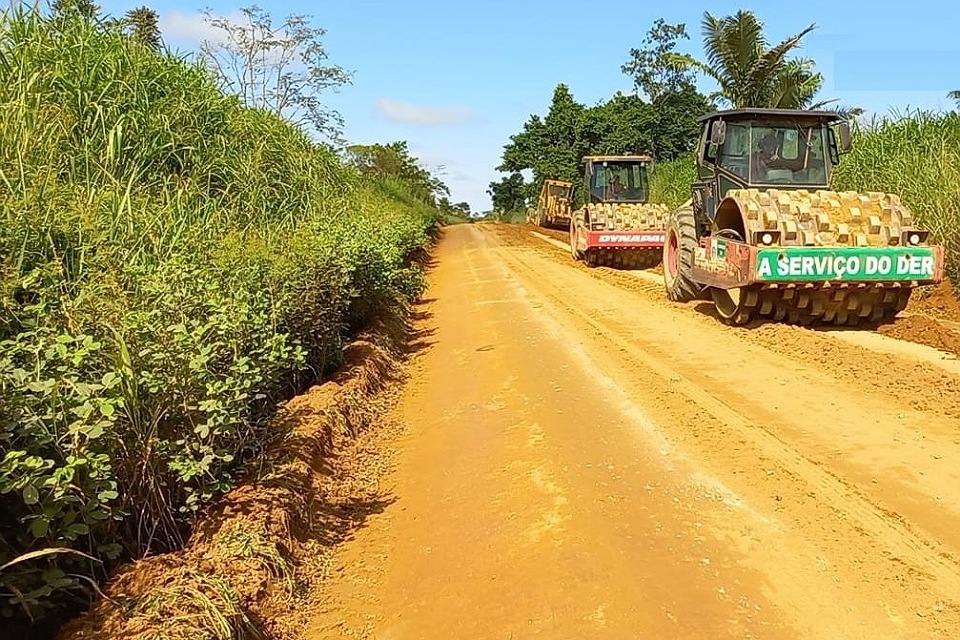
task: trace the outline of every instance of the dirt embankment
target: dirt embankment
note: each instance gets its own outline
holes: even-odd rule
[[[880,328],[879,333],[891,337],[927,345],[956,356],[960,358],[960,302],[952,285],[948,280],[938,285],[921,289],[915,292],[905,312],[891,324]]]
[[[265,464],[203,517],[183,550],[136,561],[119,570],[105,589],[105,594],[87,614],[64,625],[57,640],[125,640],[168,639],[293,638],[302,630],[303,616],[326,574],[330,550],[371,514],[385,508],[376,486],[386,460],[374,442],[390,427],[379,420],[391,402],[402,371],[398,364],[407,328],[401,320],[373,327],[345,348],[345,366],[330,379],[293,399],[276,415],[276,426],[290,434],[265,457]]]

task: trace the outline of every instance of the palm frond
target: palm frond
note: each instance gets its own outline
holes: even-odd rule
[[[727,61],[722,54],[724,49],[722,45],[722,29],[723,25],[721,21],[713,16],[709,12],[705,12],[701,22],[701,26],[704,49],[704,53],[707,63],[711,68],[719,70],[726,68]]]
[[[744,75],[753,66],[760,54],[766,47],[766,42],[763,33],[763,25],[752,12],[741,10],[731,18],[727,18],[727,46],[735,53],[738,75]]]
[[[804,36],[816,28],[816,24],[812,24],[798,34],[783,41],[776,46],[762,53],[748,73],[750,85],[760,90],[773,86],[780,82],[780,76],[785,75],[799,82],[806,83],[808,78],[813,77],[814,62],[808,59],[786,60],[787,55],[797,47]],[[761,95],[756,96],[757,102],[762,102],[770,97]]]

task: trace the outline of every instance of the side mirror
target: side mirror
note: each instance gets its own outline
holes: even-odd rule
[[[840,148],[843,152],[849,152],[852,147],[852,141],[850,128],[848,122],[843,122],[838,125]]]
[[[725,121],[719,120],[712,123],[710,134],[710,143],[718,146],[722,145],[725,139],[725,134],[726,126]]]

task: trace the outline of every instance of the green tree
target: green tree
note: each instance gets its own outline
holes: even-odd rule
[[[579,163],[581,158],[589,149],[589,142],[584,139],[585,124],[588,120],[588,108],[575,101],[566,84],[560,84],[555,88],[549,111],[543,119],[533,114],[525,124],[522,131],[512,136],[509,143],[505,145],[501,163],[496,170],[510,173],[532,170],[534,180],[524,188],[526,198],[534,198],[543,179],[550,178],[570,181],[576,183],[579,178]],[[588,128],[597,129],[596,123],[589,123]]]
[[[532,171],[533,181],[524,187],[527,199],[535,198],[544,179],[549,178],[569,181],[576,185],[575,198],[582,199],[581,158],[591,154],[651,153],[659,160],[672,160],[692,149],[699,131],[696,118],[708,110],[708,101],[690,84],[681,83],[660,92],[651,104],[636,95],[616,94],[607,101],[589,108],[575,101],[566,85],[561,84],[556,87],[548,113],[543,118],[533,114],[525,124],[522,131],[512,136],[504,148],[499,171],[511,172]]]
[[[419,164],[409,152],[406,140],[387,144],[353,145],[346,148],[347,160],[360,171],[361,175],[381,178],[385,177],[394,179],[404,183],[415,197],[432,206],[439,206],[440,198],[449,195],[449,188],[441,180]]]
[[[125,16],[125,25],[131,36],[136,40],[155,51],[159,50],[161,43],[161,34],[158,24],[159,20],[158,15],[155,11],[145,6],[128,11]]]
[[[689,39],[684,23],[670,24],[658,18],[643,41],[644,48],[630,50],[630,60],[621,66],[621,71],[634,79],[635,86],[645,94],[650,101],[654,102],[666,94],[681,92],[694,86],[694,74],[690,68],[679,66],[671,62],[671,56],[674,52],[678,39]]]
[[[491,197],[493,210],[501,212],[514,212],[523,210],[527,202],[527,189],[522,173],[514,172],[499,181],[489,183],[488,193]]]
[[[712,110],[709,100],[691,84],[679,90],[665,93],[654,100],[651,105],[654,116],[653,129],[654,133],[652,147],[658,160],[673,160],[691,151],[697,142],[700,131],[700,125],[696,119]]]
[[[947,93],[948,97],[952,99],[960,106],[960,90],[954,90]]]
[[[641,147],[653,152],[658,159],[671,160],[690,150],[695,142],[700,129],[696,119],[711,109],[709,100],[695,88],[693,68],[676,64],[675,60],[677,41],[689,38],[684,23],[670,24],[659,18],[654,23],[643,42],[643,47],[630,50],[630,60],[620,67],[622,72],[632,77],[637,90],[648,98],[642,107],[636,106],[631,110],[645,115],[639,118],[620,111],[614,115],[619,130],[626,128],[640,132],[631,135],[639,135],[645,144],[638,145],[639,140],[630,142],[635,147]],[[613,102],[624,102],[621,98],[615,97]]]
[[[240,8],[245,21],[235,23],[205,11],[205,21],[223,33],[225,40],[221,42],[204,41],[201,45],[201,59],[215,76],[224,90],[239,95],[246,105],[276,113],[298,126],[309,125],[322,135],[338,141],[343,123],[340,113],[326,107],[320,99],[324,91],[351,83],[351,74],[339,66],[327,64],[328,55],[322,41],[326,30],[311,26],[308,15],[288,15],[279,27],[274,26],[270,15],[256,5]]]
[[[510,141],[504,148],[502,161],[497,170],[507,172],[515,172],[529,169],[533,171],[536,184],[546,177],[567,180],[577,180],[578,165],[584,146],[580,140],[583,120],[586,109],[582,104],[576,102],[566,84],[560,84],[555,88],[549,111],[543,119],[536,115],[532,115],[520,133],[511,136]]]

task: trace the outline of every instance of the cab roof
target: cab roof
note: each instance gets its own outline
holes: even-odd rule
[[[742,120],[759,119],[775,117],[782,117],[800,119],[818,120],[822,122],[831,122],[845,119],[838,113],[833,111],[817,110],[789,109],[755,108],[743,108],[711,112],[698,118],[698,123],[721,118],[725,120]]]
[[[615,162],[624,161],[639,161],[652,162],[655,160],[651,156],[643,154],[619,154],[615,155],[597,155],[585,156],[582,158],[582,162],[594,162],[611,161]]]

